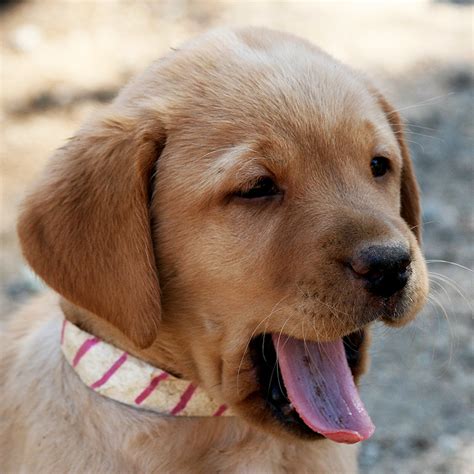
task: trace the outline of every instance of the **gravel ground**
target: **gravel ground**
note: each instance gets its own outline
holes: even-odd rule
[[[117,2],[0,2],[1,57],[1,182],[2,202],[0,226],[1,287],[0,301],[2,317],[41,287],[21,261],[14,229],[18,202],[53,150],[64,142],[90,113],[112,98],[122,84],[170,47],[210,27],[225,24],[258,24],[294,32],[310,39],[344,61],[368,73],[396,103],[404,117],[423,196],[424,222],[424,246],[431,276],[430,302],[417,320],[407,328],[395,330],[379,326],[374,329],[371,372],[362,383],[363,398],[378,428],[374,436],[362,446],[360,462],[362,473],[474,473],[473,413],[472,408],[474,353],[472,336],[473,266],[473,129],[472,94],[474,89],[472,35],[472,8],[468,2],[443,3],[439,2],[266,2],[182,1],[121,3]]]

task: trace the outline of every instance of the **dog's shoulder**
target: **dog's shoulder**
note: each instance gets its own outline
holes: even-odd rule
[[[111,461],[110,445],[114,444],[111,440],[117,439],[116,449],[122,440],[117,426],[128,423],[119,404],[103,398],[87,388],[76,375],[62,355],[60,343],[63,315],[59,305],[59,296],[48,291],[11,315],[1,331],[0,380],[2,392],[0,403],[0,462],[3,472],[11,473],[22,472],[94,472],[94,466],[102,468],[109,464],[112,472],[127,472],[117,470],[121,460]]]
[[[32,438],[36,438],[41,429],[45,429],[44,434],[46,438],[51,416],[48,410],[54,413],[51,395],[57,391],[55,384],[55,369],[61,361],[59,347],[55,342],[60,333],[61,321],[61,314],[57,301],[59,297],[52,292],[46,292],[9,316],[2,326],[0,333],[0,384],[2,388],[2,395],[0,403],[0,459],[8,459],[9,464],[2,464],[7,473],[21,468],[30,457],[25,451],[31,446]]]

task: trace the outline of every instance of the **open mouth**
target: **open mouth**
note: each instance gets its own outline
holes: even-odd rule
[[[353,377],[358,371],[361,357],[360,350],[364,337],[364,331],[360,330],[336,341],[326,342],[318,342],[304,341],[284,335],[259,335],[251,341],[251,357],[256,370],[261,395],[273,416],[289,430],[302,437],[315,438],[323,436],[336,442],[355,443],[369,438],[374,431],[374,427],[360,399]]]

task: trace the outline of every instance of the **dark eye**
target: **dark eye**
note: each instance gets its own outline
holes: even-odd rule
[[[371,165],[370,163],[372,175],[375,177],[380,177],[386,174],[388,172],[390,168],[390,164],[388,159],[384,157],[374,157],[371,161]]]
[[[270,177],[261,177],[256,181],[247,189],[241,190],[235,193],[236,196],[241,198],[248,199],[253,199],[273,196],[281,194],[281,191]]]

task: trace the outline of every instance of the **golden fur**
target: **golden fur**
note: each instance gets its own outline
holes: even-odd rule
[[[50,295],[19,312],[3,336],[0,372],[2,387],[0,453],[5,472],[356,472],[356,449],[324,440],[304,441],[285,431],[257,398],[255,375],[247,349],[250,338],[265,331],[314,340],[330,340],[349,334],[379,318],[398,326],[412,319],[423,305],[427,291],[426,269],[420,250],[420,212],[417,186],[398,114],[364,78],[305,41],[289,35],[262,29],[212,31],[160,60],[123,89],[115,101],[87,124],[53,157],[42,180],[26,199],[17,225],[23,250],[30,265],[61,297],[60,308]],[[167,419],[105,400],[82,385],[61,356],[57,339],[62,314],[86,330],[151,363],[203,386],[212,394],[229,404],[238,417],[222,419]],[[410,249],[412,273],[403,297],[388,307],[366,293],[341,265],[363,242],[403,242]],[[284,198],[259,203],[244,202],[234,194],[262,176],[272,176],[284,191]],[[390,175],[376,182],[369,171],[370,158],[382,154],[391,160]]]

